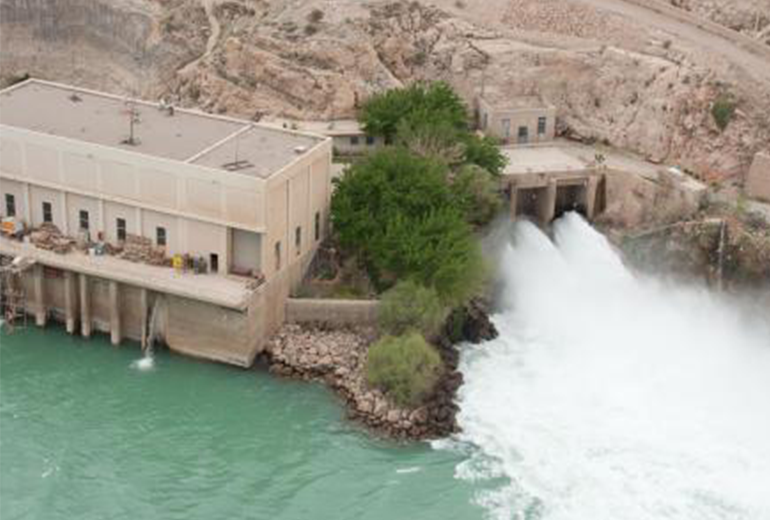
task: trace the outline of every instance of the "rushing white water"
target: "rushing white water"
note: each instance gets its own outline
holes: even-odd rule
[[[461,363],[466,382],[460,391],[461,443],[473,454],[458,469],[459,478],[486,480],[487,491],[478,496],[493,518],[567,520],[683,519],[706,520],[770,519],[770,328],[766,320],[740,311],[738,305],[706,290],[678,285],[670,280],[642,278],[630,272],[602,236],[574,214],[556,223],[553,242],[529,223],[517,224],[514,243],[504,252],[501,267],[506,285],[506,310],[495,318],[501,337],[485,344],[465,347]]]

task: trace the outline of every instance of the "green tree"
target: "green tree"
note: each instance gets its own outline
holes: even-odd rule
[[[412,329],[421,332],[424,337],[430,338],[437,334],[443,323],[446,313],[434,289],[425,287],[411,280],[406,280],[398,283],[383,294],[378,312],[380,328],[389,335],[400,335]]]
[[[466,165],[455,174],[451,184],[451,188],[465,215],[466,220],[474,225],[480,226],[489,223],[496,215],[502,204],[499,192],[499,185],[495,177],[486,170],[476,165]]]
[[[389,140],[396,139],[399,123],[406,121],[412,125],[422,122],[429,121],[435,124],[444,123],[457,129],[468,129],[468,117],[465,105],[449,84],[441,82],[417,82],[405,88],[393,89],[375,95],[366,102],[359,113],[359,120],[367,134],[382,136]]]
[[[484,274],[483,263],[477,242],[463,214],[463,204],[450,189],[446,166],[437,161],[417,156],[399,146],[381,150],[350,167],[342,178],[337,180],[331,207],[331,219],[343,247],[357,252],[366,266],[370,276],[379,289],[385,289],[399,279],[411,278],[425,286],[434,288],[445,305],[460,303],[471,296]]]
[[[721,131],[724,131],[732,119],[736,108],[736,104],[732,95],[723,93],[719,95],[713,104],[711,112],[715,122]]]
[[[477,165],[493,175],[498,176],[502,173],[507,161],[506,157],[501,153],[496,140],[490,136],[481,137],[476,134],[469,134],[464,138],[465,150],[465,162]]]
[[[440,377],[442,365],[441,359],[437,351],[417,332],[412,332],[400,337],[386,336],[370,347],[366,365],[367,382],[372,386],[382,389],[400,406],[414,406],[429,393]]]

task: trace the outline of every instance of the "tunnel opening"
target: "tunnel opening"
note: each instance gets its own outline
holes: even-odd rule
[[[525,216],[534,219],[541,219],[541,214],[543,201],[547,198],[547,187],[539,187],[537,188],[521,188],[516,190],[515,213],[515,217]]]
[[[557,219],[569,212],[576,212],[580,214],[584,217],[588,217],[588,192],[586,184],[571,184],[569,185],[561,185],[557,186],[554,211],[552,221]]]

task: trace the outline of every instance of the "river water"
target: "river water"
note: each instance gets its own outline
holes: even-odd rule
[[[462,366],[466,381],[460,392],[462,434],[451,440],[405,447],[373,439],[345,421],[338,400],[322,386],[276,379],[260,369],[244,371],[160,353],[151,365],[137,365],[138,346],[112,347],[101,336],[85,341],[52,328],[42,331],[32,328],[0,338],[0,519],[26,519],[418,519],[689,519],[770,519],[770,330],[763,314],[739,311],[704,290],[631,276],[599,234],[575,217],[566,217],[556,226],[556,245],[529,224],[517,225],[514,243],[502,252],[501,275],[506,284],[504,309],[494,318],[502,336],[486,344],[463,347]]]

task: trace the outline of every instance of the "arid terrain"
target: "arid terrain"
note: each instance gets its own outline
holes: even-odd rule
[[[418,2],[339,0],[109,0],[1,0],[0,74],[5,82],[25,74],[133,95],[175,98],[177,103],[209,111],[258,119],[267,114],[303,118],[351,117],[357,104],[373,92],[417,79],[448,79],[470,100],[483,89],[494,89],[505,95],[539,94],[558,106],[560,134],[590,142],[594,140],[642,154],[651,160],[677,163],[704,179],[740,181],[756,151],[770,148],[770,47],[766,47],[770,9],[769,0],[669,0],[699,19],[689,23],[645,7],[655,0],[441,0]],[[735,100],[738,108],[726,129],[720,131],[711,115],[711,106],[720,95]],[[738,32],[728,39],[698,25],[706,19]]]

